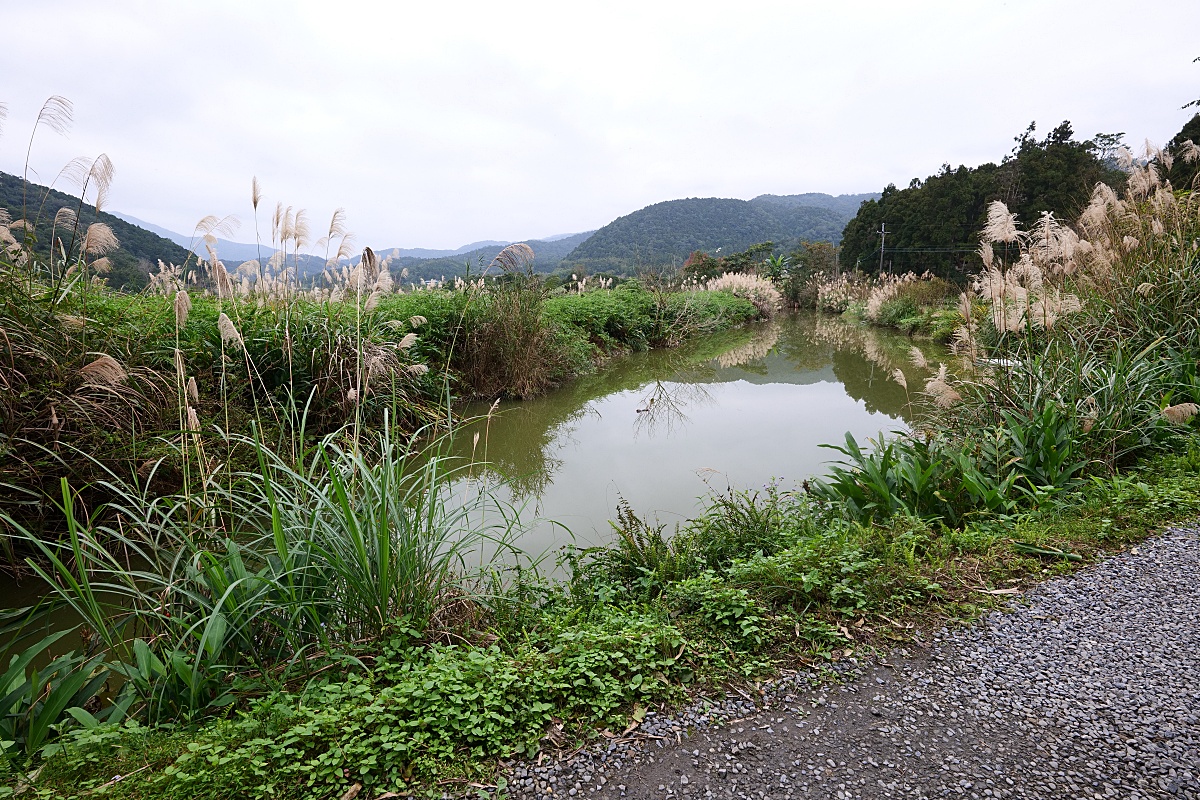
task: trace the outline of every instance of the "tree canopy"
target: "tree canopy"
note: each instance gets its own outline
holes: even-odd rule
[[[978,269],[978,234],[985,223],[988,203],[1003,200],[1024,224],[1032,223],[1047,211],[1064,220],[1074,219],[1087,203],[1095,183],[1103,181],[1119,189],[1125,174],[1103,158],[1122,134],[1100,135],[1089,141],[1076,141],[1070,122],[1064,121],[1041,140],[1036,138],[1033,124],[1015,140],[1015,149],[998,164],[988,163],[974,167],[944,165],[939,172],[923,180],[914,179],[905,190],[889,184],[878,201],[865,201],[843,232],[841,258],[843,266],[874,272],[880,270],[881,225],[887,228],[882,260],[884,271],[928,271],[952,281]]]

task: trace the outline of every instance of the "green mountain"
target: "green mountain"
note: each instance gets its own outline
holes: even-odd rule
[[[691,198],[658,203],[617,219],[597,231],[563,258],[562,267],[581,267],[591,271],[627,271],[638,266],[660,266],[683,263],[694,250],[733,252],[743,250],[753,244],[770,241],[786,249],[804,240],[839,241],[843,227],[855,212],[799,202],[793,198],[813,198],[809,195],[783,197],[766,195],[750,201],[716,198]],[[843,204],[856,207],[862,196]],[[834,198],[821,194],[815,199]]]
[[[64,248],[70,247],[72,231],[53,231],[53,222],[58,211],[65,207],[77,213],[79,221],[77,235],[81,238],[88,225],[101,221],[111,228],[120,246],[118,250],[107,255],[113,268],[106,278],[111,287],[133,291],[139,290],[147,285],[149,272],[157,269],[157,262],[183,264],[189,255],[186,249],[165,238],[103,211],[97,213],[94,207],[82,203],[78,197],[31,183],[26,184],[22,178],[0,172],[0,207],[4,208],[13,220],[27,219],[35,224],[36,251],[44,257],[49,255],[52,233],[60,239]]]

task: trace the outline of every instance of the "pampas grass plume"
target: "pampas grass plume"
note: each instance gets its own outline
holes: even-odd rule
[[[1161,413],[1164,418],[1173,424],[1185,424],[1193,417],[1200,413],[1200,404],[1188,402],[1174,405],[1163,408]]]
[[[229,317],[223,312],[219,315],[218,322],[218,329],[223,343],[239,347],[242,346],[242,337]]]
[[[182,328],[186,326],[188,318],[192,305],[188,291],[181,289],[176,292],[174,303],[174,309],[177,327]]]
[[[119,248],[118,240],[109,226],[104,223],[97,222],[90,225],[85,235],[83,249],[86,254],[98,256],[113,252]]]
[[[88,384],[98,386],[115,386],[124,383],[128,376],[123,367],[112,357],[106,354],[101,354],[94,360],[80,369],[78,375]]]

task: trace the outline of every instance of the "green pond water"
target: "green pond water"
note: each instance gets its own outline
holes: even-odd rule
[[[668,531],[703,509],[702,497],[715,491],[758,488],[774,480],[786,489],[822,472],[841,455],[819,445],[843,442],[847,430],[860,440],[907,427],[918,402],[891,375],[900,368],[915,393],[929,375],[911,364],[912,339],[818,314],[797,314],[748,328],[702,338],[678,350],[637,353],[612,360],[600,370],[539,399],[502,403],[488,423],[477,423],[456,440],[457,454],[487,463],[478,478],[500,486],[498,496],[522,509],[522,520],[533,521],[519,546],[534,557],[570,542],[589,547],[610,540],[617,502],[622,498],[644,519],[667,523]],[[920,345],[932,362],[943,353],[936,347]],[[464,409],[466,415],[486,415],[487,404]]]

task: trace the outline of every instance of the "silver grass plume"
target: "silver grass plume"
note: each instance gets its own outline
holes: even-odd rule
[[[94,208],[99,213],[105,206],[115,172],[114,166],[106,154],[100,154],[90,167],[87,180],[88,184],[94,187],[95,195]]]
[[[1017,241],[1020,235],[1016,223],[1016,218],[1004,202],[998,200],[990,203],[988,207],[987,220],[982,237],[984,241],[992,243],[997,242],[1011,243]]]
[[[77,217],[75,211],[68,207],[64,206],[57,211],[55,215],[53,224],[55,228],[73,229],[77,224]]]
[[[199,399],[198,386],[194,376],[188,378],[186,389],[187,397],[193,402],[198,403]]]
[[[531,272],[535,256],[531,247],[524,243],[516,243],[503,248],[489,265],[489,269],[494,265],[506,273]]]
[[[942,362],[939,366],[938,372],[925,383],[924,392],[929,395],[938,407],[949,408],[961,400],[961,396],[948,382],[946,365]]]
[[[1173,424],[1185,424],[1200,412],[1200,404],[1188,402],[1174,405],[1163,408],[1161,412],[1162,416],[1169,422]]]
[[[99,222],[89,225],[84,239],[83,250],[89,255],[98,256],[113,252],[119,248],[118,240],[109,226],[104,223]]]
[[[219,314],[218,323],[218,329],[223,343],[240,349],[243,345],[242,337],[229,317],[223,312]]]
[[[124,383],[127,379],[127,373],[117,360],[106,354],[101,354],[93,361],[78,370],[79,377],[83,379],[86,384],[98,386],[115,386]]]
[[[34,128],[44,125],[60,135],[65,135],[68,131],[73,119],[73,105],[69,100],[61,96],[55,95],[47,99],[40,110]]]
[[[175,327],[182,327],[187,326],[187,313],[192,311],[192,297],[187,294],[187,289],[181,289],[175,293]]]

